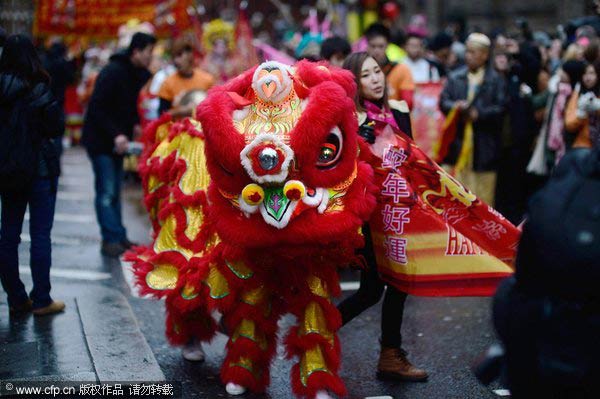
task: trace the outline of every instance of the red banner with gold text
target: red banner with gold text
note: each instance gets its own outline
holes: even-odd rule
[[[36,35],[74,35],[91,38],[116,38],[119,27],[133,19],[154,24],[158,35],[170,35],[175,30],[181,31],[190,27],[190,21],[187,10],[191,4],[191,0],[36,0],[34,31]]]
[[[369,222],[379,271],[385,281],[410,294],[425,296],[485,296],[493,294],[499,281],[513,273],[512,264],[521,232],[492,208],[479,199],[429,158],[415,143],[402,133],[393,132],[388,128],[379,134],[378,140],[386,144],[370,148],[377,161],[370,163],[375,166],[376,179],[381,189],[376,210]]]

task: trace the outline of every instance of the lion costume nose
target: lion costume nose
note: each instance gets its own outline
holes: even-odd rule
[[[267,147],[262,149],[258,155],[258,161],[263,169],[267,171],[270,171],[277,167],[279,163],[279,157],[278,153],[275,149]]]
[[[287,145],[277,136],[270,134],[260,134],[241,151],[241,162],[248,175],[257,183],[283,183],[287,177],[290,164],[294,157],[292,149]]]

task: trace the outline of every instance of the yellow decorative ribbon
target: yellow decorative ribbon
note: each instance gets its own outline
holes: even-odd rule
[[[462,147],[454,169],[454,174],[455,176],[467,167],[470,163],[472,159],[473,153],[473,145],[474,147],[473,138],[473,124],[471,121],[467,121],[465,125]]]

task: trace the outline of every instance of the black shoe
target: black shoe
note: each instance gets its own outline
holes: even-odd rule
[[[127,249],[130,249],[135,246],[139,246],[139,244],[137,243],[129,241],[126,237],[126,239],[120,242],[121,245]]]
[[[117,243],[111,242],[103,242],[101,248],[101,254],[110,257],[118,257],[124,253],[127,249],[127,248],[120,243],[116,242]]]
[[[9,308],[9,313],[12,315],[21,315],[29,312],[33,309],[32,308],[33,303],[31,299],[27,299],[27,300],[20,304]]]

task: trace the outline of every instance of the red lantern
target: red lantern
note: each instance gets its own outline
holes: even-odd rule
[[[382,10],[382,15],[384,19],[394,20],[399,16],[400,12],[399,6],[394,2],[392,1],[388,1],[383,5]]]

